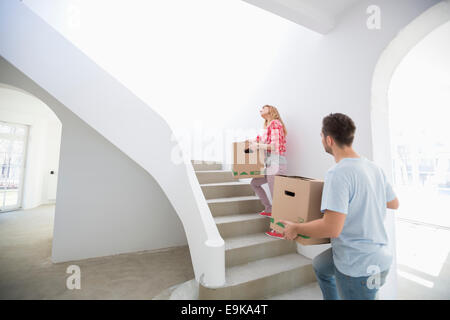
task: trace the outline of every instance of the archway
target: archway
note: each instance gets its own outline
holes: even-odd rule
[[[415,46],[434,30],[450,20],[450,1],[446,0],[441,2],[429,9],[405,27],[383,52],[379,59],[374,72],[372,83],[371,116],[371,120],[373,147],[373,155],[374,161],[380,164],[391,182],[393,177],[391,144],[389,120],[389,90],[393,76],[400,63],[411,50]],[[381,298],[390,299],[396,298],[397,269],[396,246],[391,248],[394,253],[394,260],[392,270],[396,272],[390,272],[385,286],[383,286],[380,292]],[[391,242],[395,244],[395,217],[393,212],[389,212],[386,223]]]
[[[0,101],[1,143],[0,147],[1,183],[3,194],[0,206],[1,212],[5,212],[26,209],[32,209],[44,205],[54,205],[56,201],[56,192],[59,163],[59,153],[61,142],[62,123],[50,107],[33,95],[19,88],[0,83]]]

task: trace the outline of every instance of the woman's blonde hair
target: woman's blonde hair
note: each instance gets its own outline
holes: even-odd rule
[[[262,107],[268,107],[269,109],[269,116],[270,118],[265,120],[264,123],[264,129],[266,129],[270,121],[276,119],[280,121],[283,126],[284,135],[286,136],[287,134],[287,130],[285,125],[280,116],[278,111],[276,107],[270,105],[266,105]]]

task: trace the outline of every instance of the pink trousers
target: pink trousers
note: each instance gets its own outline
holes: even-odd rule
[[[273,199],[273,194],[274,180],[276,175],[282,174],[282,175],[286,174],[287,166],[286,164],[279,164],[275,163],[270,165],[266,168],[266,173],[264,177],[258,178],[253,178],[251,181],[251,185],[256,194],[260,199],[265,208],[264,212],[272,212],[272,205],[267,196],[266,193],[262,187],[263,184],[268,183],[271,196]]]

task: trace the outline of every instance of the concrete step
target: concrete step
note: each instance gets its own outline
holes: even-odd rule
[[[218,288],[207,288],[200,284],[199,289],[199,300],[215,299],[230,300],[255,299],[262,299],[289,291],[315,281],[315,277],[310,259],[296,253],[293,253],[259,260],[245,264],[227,268],[226,273],[226,285]]]
[[[172,286],[159,294],[152,298],[152,300],[198,300],[199,294],[199,285],[195,278],[186,282]],[[324,300],[318,282],[315,281],[289,291],[262,298],[265,300]]]
[[[294,241],[283,240],[270,237],[261,232],[262,233],[248,234],[224,239],[225,243],[225,255],[226,267],[229,267],[247,263],[258,260],[296,252],[296,245]]]
[[[230,171],[222,170],[222,165],[214,162],[203,162],[193,164],[199,182],[220,234],[225,241],[226,281],[226,286],[219,288],[210,288],[204,287],[200,284],[198,288],[198,299],[263,299],[269,297],[276,299],[279,295],[288,293],[316,280],[310,259],[296,253],[296,242],[268,237],[263,233],[270,229],[270,219],[257,214],[265,208],[252,189],[250,183],[251,179],[239,180],[234,178]],[[188,292],[195,292],[197,287],[193,289],[189,285]],[[174,296],[175,290],[164,295]]]
[[[254,196],[255,193],[251,186],[248,182],[233,181],[233,182],[210,183],[206,184],[202,184],[200,185],[202,189],[205,199],[227,198],[241,196]]]
[[[214,161],[207,161],[191,160],[191,162],[193,165],[194,171],[199,171],[218,170],[222,170],[222,164],[218,162]]]
[[[198,290],[199,285],[195,278],[180,284],[175,285],[163,291],[159,294],[152,298],[152,300],[198,300],[198,294],[199,288]]]
[[[312,282],[302,286],[286,292],[265,298],[267,300],[323,300],[323,296],[318,282]]]
[[[223,170],[208,170],[204,171],[196,171],[196,173],[198,180],[200,184],[212,183],[225,182],[229,182],[238,181],[237,179],[233,178],[232,173],[231,171]]]
[[[245,213],[251,213],[260,212],[265,209],[261,202],[257,196],[239,196],[241,197],[220,198],[207,200],[208,205],[213,216],[215,217],[229,215],[233,215]]]
[[[229,238],[251,234],[258,233],[263,233],[269,230],[270,226],[270,219],[266,217],[261,216],[256,213],[251,213],[249,214],[243,214],[214,217],[215,222],[217,226],[219,232],[222,238]]]

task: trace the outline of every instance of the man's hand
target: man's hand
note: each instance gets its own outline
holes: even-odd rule
[[[399,202],[398,198],[395,198],[395,199],[389,202],[387,202],[387,208],[397,210],[399,207]]]
[[[283,234],[285,239],[290,240],[295,240],[296,237],[297,239],[298,234],[296,226],[298,224],[288,221],[282,220],[278,221],[281,222],[285,226]]]

